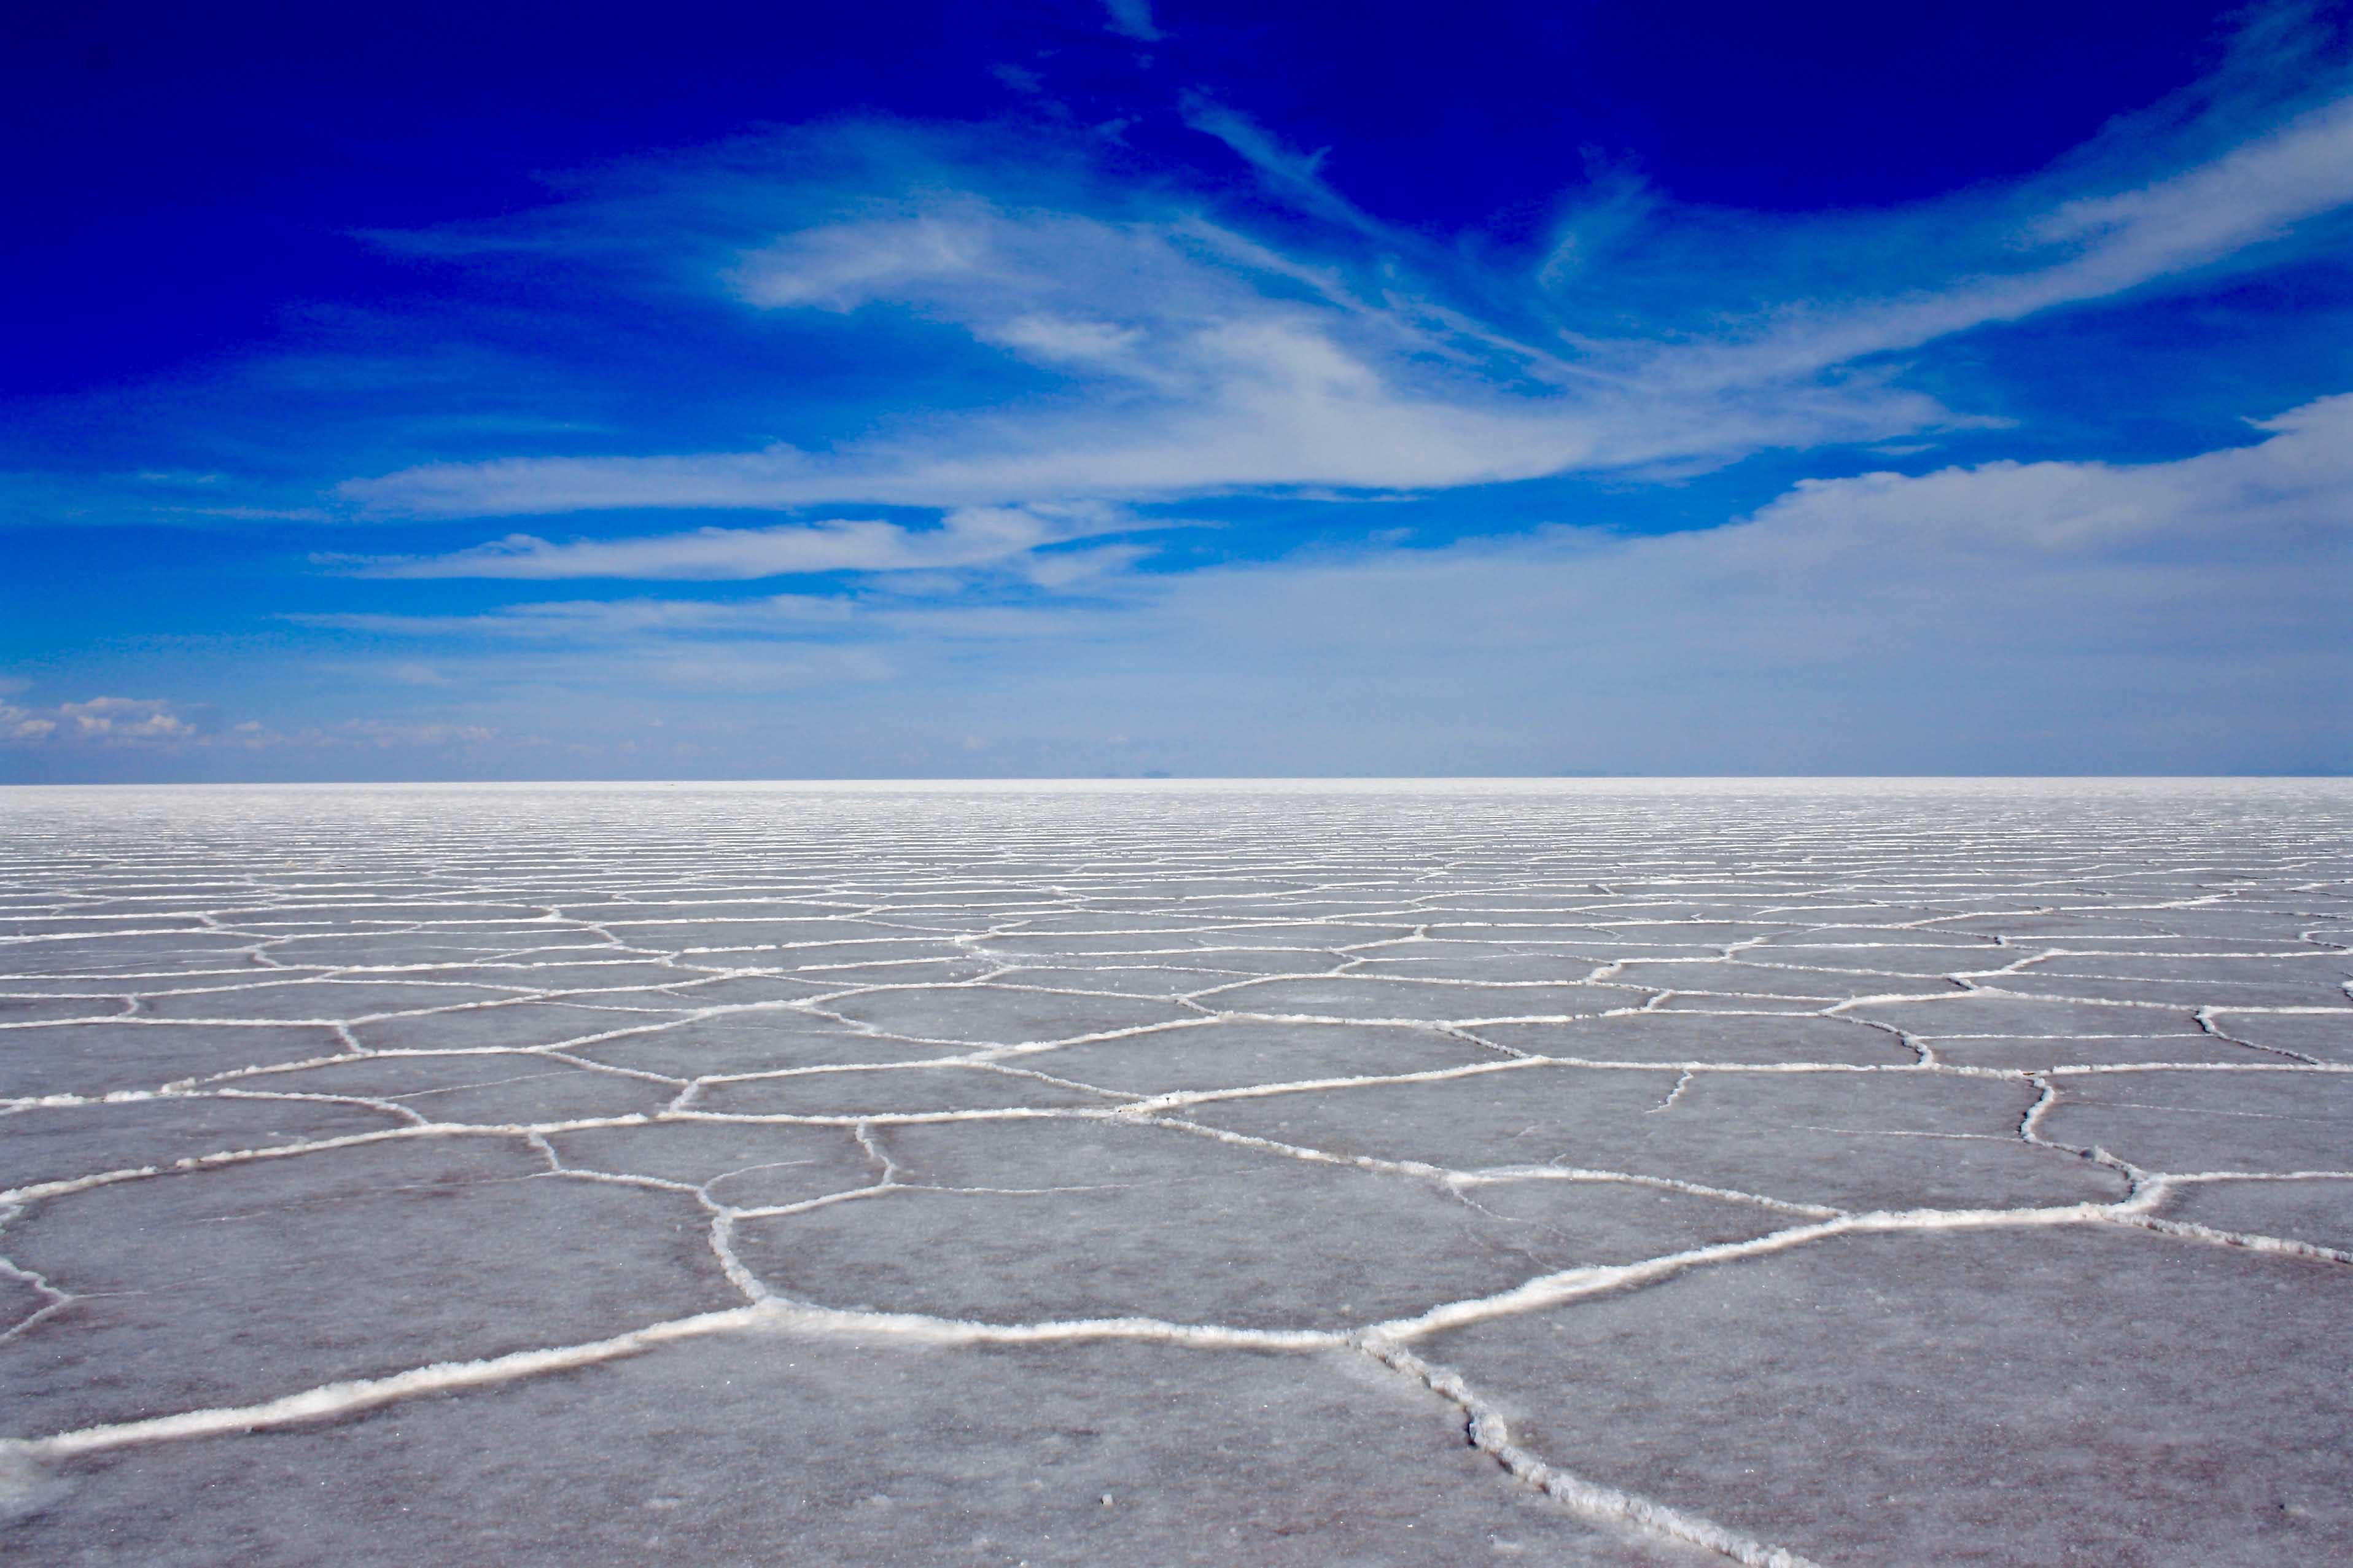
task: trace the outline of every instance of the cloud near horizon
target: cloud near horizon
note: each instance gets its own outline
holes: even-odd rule
[[[40,708],[25,708],[0,700],[0,745],[49,755],[99,752],[122,756],[348,751],[354,748],[394,750],[419,747],[478,746],[501,739],[500,731],[487,725],[350,717],[329,726],[306,726],[294,732],[281,731],[253,719],[221,725],[171,700],[101,696]]]
[[[22,752],[98,745],[183,755],[269,755],[351,769],[403,750],[464,755],[492,773],[702,772],[851,777],[948,771],[1053,776],[1152,767],[1198,775],[1301,773],[1947,772],[1961,742],[1979,772],[2341,771],[2352,764],[2353,664],[2341,587],[2353,558],[2353,394],[2262,418],[2257,441],[2158,464],[2007,461],[1800,483],[1730,526],[1648,536],[1566,525],[1422,549],[1409,541],[1330,547],[1271,561],[1122,579],[1115,597],[989,604],[959,597],[953,575],[930,597],[567,600],[502,605],[470,615],[307,614],[299,618],[356,652],[388,640],[422,648],[377,678],[423,693],[427,710],[331,724],[218,726],[159,701],[0,708],[0,731]],[[2154,683],[2169,696],[2160,714],[2135,698]]]
[[[992,737],[973,764],[1015,772],[1089,773],[1123,763],[1196,773],[1293,773],[1328,753],[1340,772],[1935,771],[1960,732],[1992,772],[2047,758],[2075,772],[2177,771],[2201,757],[2295,759],[2309,769],[2353,764],[2344,731],[2313,721],[2353,693],[2353,648],[2343,635],[2341,577],[2353,558],[2353,394],[2261,419],[2256,442],[2154,465],[2007,461],[1801,483],[1731,526],[1651,536],[1567,525],[1421,549],[1409,542],[1335,547],[1268,562],[1124,579],[1116,602],[970,604],[955,597],[842,603],[826,616],[795,595],[711,605],[635,600],[513,605],[455,621],[325,618],[355,635],[442,638],[490,721],[515,727],[493,693],[587,660],[617,703],[700,682],[712,691],[796,690],[801,769],[857,776],[879,766],[853,716],[882,700],[908,726]],[[577,649],[522,671],[511,657],[469,666],[467,646],[554,632]],[[2166,684],[2174,704],[2161,723],[2126,697],[2152,680]],[[1417,715],[1409,740],[1366,720],[1384,710]],[[1858,704],[1881,717],[1865,731],[1847,718]]]
[[[46,709],[27,709],[0,700],[0,740],[17,744],[121,743],[152,740],[184,740],[196,733],[195,726],[174,710],[174,703],[160,700],[132,699],[101,695],[81,701],[69,701]]]

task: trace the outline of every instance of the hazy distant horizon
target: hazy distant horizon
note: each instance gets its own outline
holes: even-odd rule
[[[461,790],[569,790],[625,791],[635,789],[924,792],[1100,789],[1104,786],[1187,791],[1263,789],[1277,793],[1326,790],[1336,794],[1404,791],[1525,792],[1644,786],[1693,793],[1814,789],[1828,793],[1894,789],[2011,785],[2096,790],[2104,786],[2168,786],[2353,785],[2353,775],[2339,773],[2143,774],[1596,774],[1530,775],[1113,775],[1045,777],[949,776],[881,778],[630,778],[320,779],[0,783],[0,792],[77,791]]]

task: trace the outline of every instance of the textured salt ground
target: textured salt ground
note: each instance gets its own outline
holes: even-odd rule
[[[68,1284],[77,1296],[0,1360],[0,1422],[14,1437],[288,1394],[324,1383],[574,1341],[730,1304],[733,1296],[706,1246],[695,1203],[680,1194],[549,1177],[544,1162],[512,1141],[447,1137],[384,1142],[108,1186],[49,1205],[8,1226],[8,1256],[19,1267]],[[633,1245],[609,1248],[607,1238],[627,1232]]]
[[[1021,990],[916,986],[902,990],[881,990],[829,1000],[823,1005],[823,1012],[875,1031],[919,1039],[983,1046],[1050,1042],[1183,1021],[1201,1016],[1169,1002],[1106,994]]]
[[[12,1190],[99,1172],[161,1166],[220,1152],[255,1150],[381,1131],[401,1124],[398,1115],[375,1107],[249,1099],[180,1099],[26,1107],[0,1121],[0,1190]]]
[[[1928,1036],[1963,1036],[2189,1035],[2201,1034],[2193,1004],[2136,1005],[2067,998],[2053,999],[2002,994],[1950,995],[1919,1000],[1865,1001],[1848,1007],[1849,1016]],[[2001,987],[2005,981],[1987,980],[1988,989]]]
[[[256,1065],[302,1061],[343,1050],[341,1039],[331,1028],[307,1026],[237,1026],[105,1022],[58,1025],[0,1033],[0,1098],[27,1098],[63,1093],[87,1095],[153,1089],[173,1081],[221,1073]]]
[[[1219,989],[1198,998],[1201,1003],[1224,1012],[1361,1020],[1397,1019],[1443,1021],[1595,1012],[1612,1005],[1638,1005],[1647,993],[1638,988],[1527,984],[1506,987],[1468,982],[1443,984],[1349,975],[1321,979],[1269,979]]]
[[[1598,1568],[1706,1564],[1720,1556],[1597,1528],[1496,1483],[1492,1464],[1462,1442],[1459,1411],[1351,1356],[1224,1355],[1125,1344],[949,1352],[750,1334],[670,1345],[644,1357],[497,1391],[416,1402],[370,1419],[308,1431],[128,1450],[79,1467],[58,1500],[13,1532],[26,1560],[117,1564],[496,1563],[557,1565],[796,1562],[861,1564],[1274,1564],[1317,1568],[1497,1562]]]
[[[2281,1182],[2254,1180],[2208,1183],[2184,1188],[2163,1210],[2169,1216],[2225,1231],[2295,1237],[2340,1252],[2353,1253],[2353,1179]]]
[[[69,995],[48,996],[21,994],[0,999],[0,1024],[11,1024],[93,1019],[127,1012],[131,1005],[125,1000],[111,998],[84,998]],[[23,981],[11,981],[15,984],[24,984]]]
[[[2164,1172],[2318,1170],[2353,1166],[2353,1075],[2312,1077],[2282,1067],[2232,1073],[2197,1073],[2158,1070],[2126,1074],[2054,1075],[2058,1102],[2042,1122],[2050,1137],[2081,1146],[2099,1146],[2143,1168]]]
[[[239,1080],[242,1087],[259,1092],[355,1097],[400,1107],[427,1121],[499,1126],[646,1114],[659,1110],[676,1093],[673,1086],[596,1071],[554,1058],[503,1053],[450,1053],[418,1056],[382,1056],[256,1075]]]
[[[1431,1029],[1232,1018],[1009,1058],[1021,1065],[1112,1089],[1148,1094],[1438,1070],[1495,1060],[1495,1053],[1461,1037]]]
[[[2282,1059],[2277,1055],[2211,1035],[2172,1036],[1988,1037],[1915,1037],[1939,1062],[1955,1067],[2031,1073],[2073,1066],[2132,1067],[2157,1064],[2189,1064],[2230,1067],[2276,1064]]]
[[[1197,1106],[1194,1119],[1236,1131],[1358,1155],[1472,1169],[1553,1163],[1670,1177],[1842,1208],[1989,1207],[2110,1201],[2124,1194],[2115,1173],[2017,1140],[2015,1131],[2036,1092],[2020,1081],[1926,1075],[1906,1071],[1719,1074],[1693,1079],[1669,1106],[1678,1075],[1670,1071],[1613,1071],[1540,1064],[1449,1080],[1314,1090]]]
[[[922,1043],[864,1034],[834,1019],[764,1007],[665,1024],[614,1019],[594,1034],[566,1036],[565,1055],[625,1069],[687,1079],[796,1069],[841,1064],[938,1060],[968,1048],[946,1043]]]
[[[653,1020],[616,1010],[583,1005],[575,1002],[512,1000],[469,1007],[422,1011],[359,1022],[348,1027],[353,1042],[370,1050],[436,1050],[546,1046],[584,1039],[644,1025]],[[683,1016],[695,1005],[683,997],[670,999],[672,1018]]]
[[[1225,984],[1248,977],[1240,972],[1209,968],[1097,968],[1025,965],[987,971],[998,984],[1064,991],[1094,991],[1167,1000]]]
[[[175,991],[147,998],[142,1015],[159,1019],[216,1020],[348,1021],[370,1016],[497,1001],[515,995],[512,988],[451,983],[280,982],[267,980],[195,991]]]
[[[2352,1556],[2341,1350],[2353,1246],[2351,790],[2282,784],[1228,786],[1211,789],[17,792],[0,808],[0,1506],[11,1561],[1183,1562],[2308,1563]]]
[[[1488,1323],[1437,1339],[1430,1353],[1494,1390],[1521,1440],[1586,1475],[1743,1523],[1827,1562],[2253,1565],[2339,1561],[2353,1532],[2353,1385],[2342,1374],[2353,1301],[2337,1265],[2223,1252],[2167,1237],[2075,1231],[1855,1237],[1672,1281],[1641,1294]]]
[[[821,1072],[715,1083],[702,1088],[694,1101],[699,1108],[721,1112],[857,1118],[892,1115],[915,1115],[1005,1108],[1059,1109],[1105,1109],[1122,1102],[1112,1096],[1012,1071],[969,1067],[913,1064],[901,1067]]]
[[[1582,1018],[1558,1023],[1503,1023],[1480,1025],[1477,1037],[1527,1053],[1593,1060],[1682,1064],[1692,1062],[1764,1064],[1802,1062],[1880,1066],[1910,1065],[1919,1058],[1896,1034],[1845,1018],[1753,1016],[1692,1018],[1646,1012]]]
[[[723,1200],[745,1208],[792,1204],[864,1187],[883,1174],[881,1161],[848,1129],[744,1122],[698,1121],[586,1129],[543,1135],[561,1168],[638,1177],[694,1186],[712,1184]]]
[[[1451,1300],[1490,1295],[1536,1274],[1647,1256],[1662,1238],[1720,1240],[1759,1235],[1780,1218],[1736,1203],[1691,1199],[1671,1218],[1655,1190],[1591,1184],[1532,1200],[1487,1187],[1468,1202],[1435,1184],[1399,1184],[1369,1172],[1207,1143],[1182,1131],[1111,1123],[1035,1122],[1013,1125],[933,1124],[889,1129],[882,1143],[906,1188],[809,1214],[739,1224],[734,1247],[746,1266],[787,1296],[828,1306],[906,1310],[992,1322],[1141,1316],[1178,1323],[1332,1329],[1415,1314]]]
[[[2339,1006],[2270,1014],[2236,1009],[2214,1011],[2211,1026],[2219,1034],[2268,1050],[2292,1052],[2318,1061],[2353,1065],[2353,1011]]]

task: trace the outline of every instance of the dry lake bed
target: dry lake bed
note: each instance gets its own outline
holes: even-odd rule
[[[8,790],[0,806],[0,1556],[31,1563],[2316,1564],[2353,1559],[2353,788],[2308,782],[1570,783]]]

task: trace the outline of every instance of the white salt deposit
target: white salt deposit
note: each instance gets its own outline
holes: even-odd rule
[[[1453,1563],[2316,1562],[2353,1556],[2353,1463],[2342,1447],[2353,1188],[2353,787],[2310,783],[1525,783],[65,791],[0,794],[0,1484],[21,1561],[976,1562]]]

